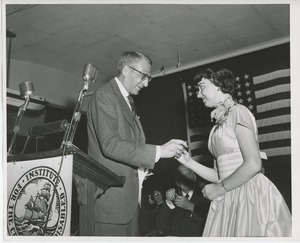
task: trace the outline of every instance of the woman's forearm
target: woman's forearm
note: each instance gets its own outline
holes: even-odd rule
[[[198,175],[204,179],[211,182],[216,183],[219,181],[217,172],[215,169],[211,168],[210,168],[199,163],[192,159],[190,159],[189,163],[185,164],[185,166],[189,168],[195,172]]]
[[[236,129],[237,134],[237,138],[239,143],[242,155],[244,160],[241,166],[235,171],[227,178],[223,182],[224,185],[227,191],[235,188],[240,186],[245,183],[258,173],[261,169],[262,164],[261,160],[258,146],[253,132],[245,127],[238,125]]]
[[[232,190],[242,185],[248,181],[256,175],[261,169],[256,163],[250,163],[244,162],[241,166],[228,177],[224,180],[223,181],[223,185],[225,190],[228,191]]]

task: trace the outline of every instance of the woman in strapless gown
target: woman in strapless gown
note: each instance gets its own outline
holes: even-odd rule
[[[210,207],[203,235],[205,237],[240,237],[255,236],[259,237],[263,236],[270,237],[290,237],[292,225],[291,218],[291,214],[282,196],[274,184],[265,176],[261,172],[262,165],[261,158],[266,159],[266,155],[259,150],[257,127],[254,116],[245,106],[238,104],[234,101],[234,90],[235,80],[234,76],[230,70],[222,68],[213,69],[209,68],[199,73],[195,77],[195,81],[199,88],[198,97],[202,99],[206,107],[216,108],[211,112],[211,118],[216,120],[216,124],[211,130],[208,143],[208,148],[215,159],[214,168],[204,166],[193,160],[186,151],[178,160],[182,164],[195,171],[198,175],[212,183],[205,186],[203,190],[203,195],[211,201]]]

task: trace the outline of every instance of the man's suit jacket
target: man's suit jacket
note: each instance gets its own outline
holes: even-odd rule
[[[160,228],[162,228],[167,236],[202,236],[203,230],[204,228],[210,202],[209,200],[205,199],[202,195],[201,191],[199,189],[195,189],[190,201],[194,203],[195,207],[193,213],[187,210],[183,209],[179,207],[175,207],[173,210],[169,208],[165,202],[163,207],[159,216],[160,216],[158,224]]]
[[[124,224],[129,222],[132,218],[138,207],[138,199],[139,187],[137,167],[153,168],[155,163],[156,146],[145,144],[145,136],[140,122],[138,117],[133,115],[117,84],[115,78],[95,91],[89,103],[87,115],[88,149],[88,154],[100,163],[118,175],[127,177],[123,188],[111,187],[98,199],[96,199],[95,218],[97,222],[117,224]]]

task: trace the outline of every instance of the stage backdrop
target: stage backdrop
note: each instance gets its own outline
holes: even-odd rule
[[[147,88],[143,89],[139,95],[135,97],[140,118],[143,125],[148,143],[162,144],[173,138],[180,138],[189,142],[191,154],[201,163],[212,166],[212,160],[207,148],[208,133],[213,125],[210,120],[210,109],[205,108],[200,100],[195,98],[195,88],[192,81],[195,74],[201,69],[214,65],[223,66],[233,71],[238,81],[238,101],[248,107],[254,114],[258,125],[260,146],[261,150],[266,152],[268,160],[263,161],[266,176],[270,178],[282,193],[291,210],[291,142],[290,135],[291,131],[290,114],[290,47],[288,43],[213,63],[153,79]],[[163,176],[170,176],[177,163],[174,159],[163,160],[156,164],[154,172]]]

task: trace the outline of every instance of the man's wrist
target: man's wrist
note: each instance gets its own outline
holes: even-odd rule
[[[155,163],[158,162],[161,157],[161,146],[156,146],[156,150]]]

